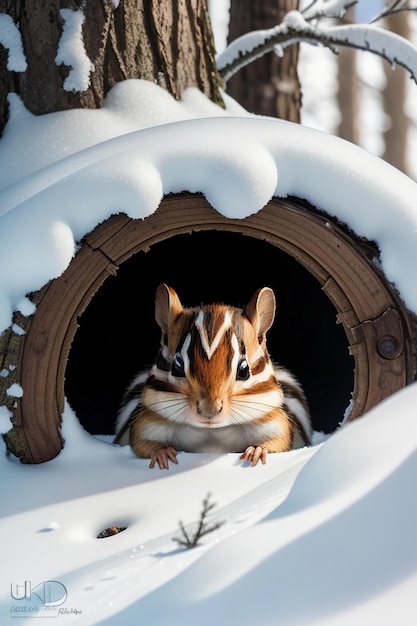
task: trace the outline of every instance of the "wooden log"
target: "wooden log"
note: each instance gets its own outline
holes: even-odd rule
[[[357,418],[382,400],[411,382],[416,376],[416,318],[408,311],[370,256],[377,256],[377,249],[359,240],[329,217],[321,214],[297,199],[282,200],[274,198],[261,212],[242,220],[225,218],[215,211],[201,195],[180,194],[166,197],[155,214],[143,220],[133,220],[124,215],[113,216],[84,238],[79,251],[63,274],[32,296],[37,308],[34,316],[20,320],[26,333],[17,340],[9,330],[3,337],[4,363],[12,361],[16,364],[14,379],[23,389],[23,396],[9,400],[7,405],[13,416],[13,428],[5,437],[9,449],[25,463],[40,463],[55,457],[64,445],[61,435],[61,417],[64,407],[64,388],[67,359],[77,328],[77,320],[108,276],[116,273],[119,266],[134,254],[149,250],[155,243],[180,234],[203,230],[238,232],[270,243],[291,255],[315,276],[335,307],[335,320],[343,325],[355,363],[355,378],[349,419]],[[0,377],[0,389],[4,398],[11,381]]]

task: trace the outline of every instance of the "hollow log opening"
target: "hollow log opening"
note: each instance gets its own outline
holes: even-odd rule
[[[302,383],[310,403],[315,429],[330,432],[336,428],[349,404],[353,387],[353,359],[349,354],[347,337],[341,325],[336,324],[337,311],[315,278],[290,255],[264,241],[237,233],[211,230],[174,236],[156,244],[147,252],[139,252],[123,263],[115,276],[110,276],[92,300],[80,319],[68,360],[65,388],[67,398],[86,430],[93,434],[109,434],[113,432],[115,416],[124,390],[136,372],[151,365],[159,349],[160,331],[154,319],[154,294],[159,283],[164,282],[174,287],[185,305],[192,306],[202,303],[221,302],[243,307],[257,288],[267,285],[273,288],[277,299],[277,311],[274,325],[268,333],[268,348],[273,359],[289,368]]]
[[[416,317],[406,307],[380,270],[378,248],[371,242],[363,241],[334,220],[296,198],[271,200],[264,209],[245,219],[227,219],[214,210],[201,195],[181,194],[166,197],[154,214],[140,221],[119,213],[99,225],[81,241],[78,252],[63,274],[32,295],[37,312],[29,318],[16,313],[14,320],[25,332],[17,337],[10,328],[2,337],[7,378],[0,378],[0,400],[11,412],[13,428],[4,436],[9,451],[26,463],[42,463],[55,457],[62,448],[61,419],[67,398],[88,432],[104,434],[112,432],[114,420],[124,388],[137,371],[152,364],[159,346],[159,330],[154,319],[154,294],[159,282],[171,283],[186,305],[221,301],[242,307],[258,287],[268,285],[275,289],[278,305],[275,324],[268,334],[269,349],[273,358],[293,371],[303,384],[311,405],[314,429],[331,432],[339,425],[349,404],[349,421],[359,417],[416,378],[417,330]],[[24,391],[17,397],[7,393],[12,382]]]

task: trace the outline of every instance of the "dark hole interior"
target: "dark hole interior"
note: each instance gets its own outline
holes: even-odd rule
[[[153,363],[159,348],[160,332],[154,319],[154,297],[157,286],[163,281],[174,288],[185,307],[203,303],[222,302],[243,307],[257,288],[267,285],[274,289],[277,300],[276,320],[268,335],[268,348],[273,359],[289,368],[299,379],[305,389],[311,409],[314,429],[328,433],[336,430],[350,401],[353,384],[353,358],[349,355],[346,335],[342,326],[336,323],[336,310],[316,279],[295,259],[272,244],[238,233],[215,231],[203,231],[169,238],[151,247],[150,251],[137,253],[120,266],[117,275],[108,278],[83,313],[71,348],[67,365],[65,389],[67,398],[85,429],[92,434],[112,434],[119,404],[124,390],[135,373]]]

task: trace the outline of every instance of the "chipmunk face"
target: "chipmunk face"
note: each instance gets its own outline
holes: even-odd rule
[[[159,285],[156,296],[156,319],[162,331],[161,349],[142,392],[142,404],[177,425],[184,424],[205,428],[216,428],[248,422],[259,418],[270,411],[272,406],[279,406],[283,401],[283,393],[276,379],[266,347],[265,335],[273,321],[275,310],[275,299],[272,291],[267,288],[258,291],[244,310],[224,305],[207,305],[200,308],[184,308],[174,290],[166,285]]]

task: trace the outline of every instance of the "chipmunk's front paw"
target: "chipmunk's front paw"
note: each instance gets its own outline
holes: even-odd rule
[[[178,461],[176,457],[177,452],[173,447],[161,448],[151,453],[151,461],[148,468],[154,468],[156,462],[160,469],[169,469],[169,461],[175,464],[178,464]]]
[[[249,446],[241,456],[240,459],[242,460],[249,461],[251,466],[255,466],[261,459],[262,464],[266,464],[267,457],[268,451],[267,449],[261,446]]]

